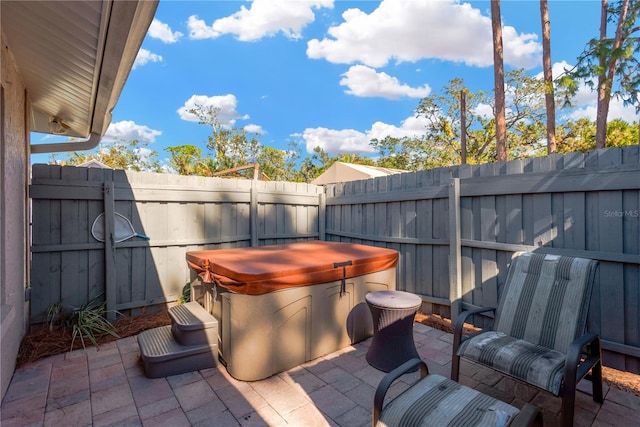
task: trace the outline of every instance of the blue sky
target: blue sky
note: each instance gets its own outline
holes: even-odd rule
[[[323,0],[177,1],[162,0],[113,114],[113,120],[103,141],[139,139],[163,159],[168,157],[165,147],[190,144],[204,148],[211,128],[199,124],[188,111],[197,104],[219,108],[219,118],[222,125],[239,127],[258,134],[263,145],[286,150],[292,140],[298,143],[304,156],[318,146],[333,155],[340,153],[374,154],[368,144],[373,137],[423,135],[425,123],[413,116],[421,98],[438,92],[453,78],[461,77],[472,90],[493,91],[493,81],[490,1],[412,0],[354,1]],[[554,77],[565,67],[573,65],[589,39],[598,36],[600,0],[549,0]],[[506,70],[524,68],[530,75],[542,75],[539,0],[501,0],[505,65]],[[573,116],[595,118],[595,94],[584,88],[579,93]],[[638,120],[635,111],[614,100],[608,119]],[[50,137],[33,133],[32,143],[39,143]],[[38,155],[32,161],[47,162],[48,155]]]

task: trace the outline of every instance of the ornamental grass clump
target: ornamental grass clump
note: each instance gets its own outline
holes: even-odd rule
[[[89,340],[94,346],[99,347],[97,342],[96,337],[103,334],[107,334],[120,338],[113,325],[106,319],[105,314],[107,313],[106,306],[106,301],[100,302],[95,298],[86,304],[73,309],[67,322],[72,332],[72,338],[71,349],[73,349],[74,341],[79,337],[85,349],[85,338]]]
[[[110,335],[116,338],[120,338],[115,328],[107,319],[106,301],[100,301],[101,294],[79,307],[66,307],[60,302],[51,305],[47,311],[47,322],[49,326],[49,330],[56,328],[62,328],[71,331],[71,340],[70,351],[73,350],[76,339],[80,339],[83,348],[86,348],[85,340],[89,340],[94,346],[99,347],[97,338],[106,334]]]

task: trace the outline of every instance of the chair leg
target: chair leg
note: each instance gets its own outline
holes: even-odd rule
[[[591,375],[593,400],[598,403],[602,404],[604,402],[603,395],[602,365],[601,359],[592,368]]]
[[[596,363],[592,366],[591,370],[592,392],[593,396],[593,400],[601,404],[604,402],[603,397],[602,364],[601,343],[599,337],[591,343],[589,347],[590,353],[590,357],[596,357]]]
[[[459,373],[460,357],[456,354],[455,350],[452,355],[451,376],[451,380],[458,382],[459,378]]]
[[[568,390],[562,398],[561,412],[562,426],[567,427],[572,427],[573,425],[574,414],[575,404],[575,387],[574,389]]]

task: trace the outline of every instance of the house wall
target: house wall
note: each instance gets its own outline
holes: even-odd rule
[[[0,123],[1,130],[0,157],[0,325],[1,329],[0,356],[1,360],[0,371],[1,380],[0,391],[3,398],[13,374],[19,346],[26,329],[24,288],[27,281],[27,217],[28,213],[27,194],[29,175],[29,163],[26,97],[24,87],[3,33],[0,39],[2,51],[0,55],[1,76]]]

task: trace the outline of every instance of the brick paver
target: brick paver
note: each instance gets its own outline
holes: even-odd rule
[[[50,357],[20,368],[16,371],[1,406],[1,426],[18,426],[128,425],[137,426],[284,426],[288,425],[365,427],[371,424],[371,408],[376,386],[385,374],[369,366],[365,358],[370,339],[260,381],[250,382],[238,381],[229,375],[223,366],[159,379],[146,378],[139,361],[139,350],[134,336],[108,344],[99,350],[92,348]],[[545,424],[549,426],[559,425],[560,398],[505,377],[491,370],[462,361],[460,382],[519,407],[530,401],[542,410]],[[640,397],[618,389],[604,387],[605,403],[600,405],[592,401],[590,383],[581,383],[577,392],[575,426],[640,426]],[[450,373],[452,335],[416,323],[414,337],[418,353],[428,363],[430,372],[446,376]],[[418,375],[414,373],[402,377],[391,386],[387,395],[389,399],[404,391]]]

